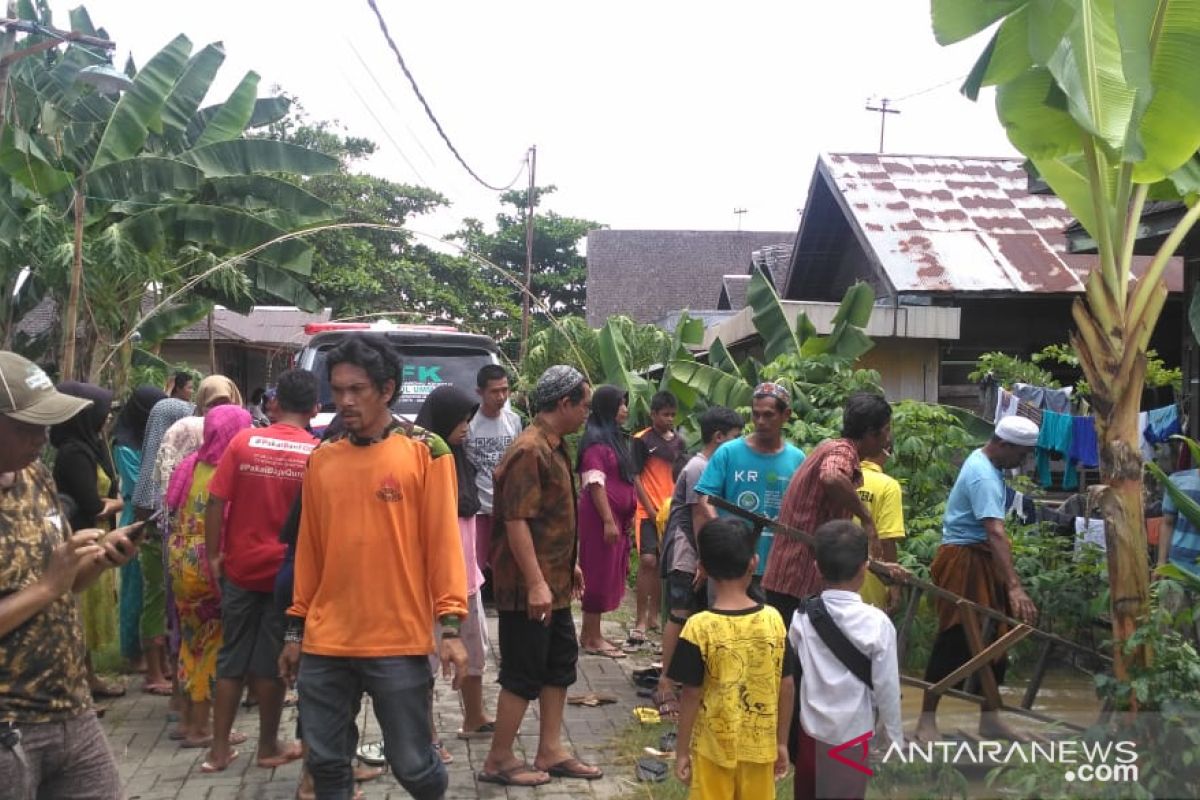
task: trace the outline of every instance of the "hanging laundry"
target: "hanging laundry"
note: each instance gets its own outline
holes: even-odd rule
[[[1147,414],[1147,426],[1144,430],[1144,437],[1149,443],[1154,444],[1168,441],[1170,437],[1181,432],[1180,419],[1178,409],[1174,404],[1151,410]]]
[[[1016,415],[1018,411],[1019,399],[1014,395],[1005,389],[999,388],[997,394],[997,401],[994,414],[994,421],[997,422],[1006,417]]]
[[[1155,457],[1154,447],[1146,438],[1145,433],[1148,427],[1148,412],[1140,412],[1137,421],[1137,428],[1139,436],[1139,441],[1140,449],[1143,460],[1148,462],[1154,461]]]
[[[1015,383],[1012,388],[1012,392],[1019,398],[1029,402],[1040,409],[1053,411],[1062,414],[1070,413],[1070,406],[1073,387],[1057,388],[1044,387],[1021,383]]]
[[[1106,552],[1105,524],[1104,520],[1091,519],[1075,517],[1075,530],[1076,534],[1075,545],[1076,554],[1080,551],[1085,543],[1093,545]]]
[[[1061,488],[1072,489],[1078,487],[1078,476],[1075,464],[1069,457],[1071,449],[1074,430],[1073,420],[1071,416],[1048,410],[1042,412],[1042,419],[1036,451],[1036,467],[1039,483],[1044,488],[1049,488],[1052,484],[1049,464],[1052,453],[1059,453],[1066,461]]]
[[[1099,466],[1098,442],[1095,427],[1094,418],[1090,416],[1076,416],[1072,418],[1073,428],[1072,442],[1068,455],[1071,460],[1085,467],[1092,468]]]

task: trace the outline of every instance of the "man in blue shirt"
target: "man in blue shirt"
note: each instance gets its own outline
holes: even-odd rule
[[[1200,578],[1200,532],[1190,519],[1180,513],[1170,494],[1164,494],[1162,511],[1164,518],[1158,548],[1158,564],[1163,565],[1169,562]],[[1200,469],[1189,469],[1175,473],[1170,476],[1171,483],[1194,501],[1200,502]]]
[[[1031,624],[1038,612],[1022,585],[1013,565],[1010,543],[1004,529],[1005,494],[1002,470],[1020,467],[1037,444],[1039,430],[1035,422],[1012,415],[999,421],[989,442],[966,458],[948,499],[943,524],[943,537],[930,570],[932,581],[941,588]],[[936,602],[939,626],[924,679],[935,684],[972,658],[957,605],[939,598]],[[918,741],[939,741],[935,715],[941,695],[926,692],[916,734]],[[982,704],[979,734],[987,738],[1016,739],[1014,732],[998,718],[998,710],[986,701]],[[1004,657],[992,665],[998,685],[1003,680],[1006,664]],[[994,635],[998,637],[1006,631],[1001,624]]]
[[[752,421],[755,429],[750,435],[727,443],[714,453],[695,488],[700,500],[698,507],[709,520],[717,516],[717,511],[705,498],[714,495],[735,504],[744,509],[772,519],[778,518],[783,496],[793,475],[805,458],[803,451],[782,439],[782,431],[791,414],[791,395],[787,388],[778,383],[760,383],[754,390],[752,402]],[[757,549],[759,558],[755,578],[755,586],[759,584],[773,540],[773,532],[767,528],[759,539]]]

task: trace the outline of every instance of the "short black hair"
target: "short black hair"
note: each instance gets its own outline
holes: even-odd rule
[[[755,554],[759,534],[747,523],[739,519],[730,517],[721,517],[709,521],[701,528],[697,538],[700,561],[709,576],[718,580],[734,580],[745,575]]]
[[[868,541],[866,532],[855,522],[848,520],[833,520],[820,525],[814,533],[815,545],[814,549],[819,570],[826,583],[842,583],[853,578],[868,557]]]
[[[714,406],[705,410],[698,418],[702,441],[706,445],[710,443],[716,434],[733,429],[741,429],[745,427],[745,422],[741,415],[729,408],[722,406]]]
[[[261,387],[257,387],[252,391],[250,398],[250,403],[257,406],[261,403],[265,394],[265,389]]]
[[[280,375],[277,382],[275,396],[279,404],[280,410],[286,413],[308,414],[312,412],[318,401],[318,382],[316,376],[307,370],[299,368],[291,368]]]
[[[184,386],[194,381],[194,375],[191,371],[181,370],[174,373],[172,379],[172,385],[176,391]]]
[[[671,392],[663,390],[654,394],[650,403],[650,409],[652,413],[665,409],[678,409],[678,402],[675,396]]]
[[[539,413],[549,413],[554,411],[562,399],[567,399],[572,405],[576,405],[580,403],[584,396],[584,387],[590,385],[588,380],[584,379],[567,394],[552,400],[547,400],[539,404],[535,410]]]
[[[350,364],[364,369],[375,387],[382,392],[387,381],[394,381],[395,389],[387,401],[389,406],[400,393],[402,382],[402,364],[401,360],[386,338],[378,334],[357,332],[346,335],[342,342],[326,352],[327,377],[331,377],[333,368],[340,364]]]
[[[498,364],[488,364],[479,369],[477,376],[477,388],[485,390],[491,381],[503,379],[508,380],[509,376],[507,370],[502,366]]]
[[[882,395],[866,392],[855,392],[848,397],[844,406],[841,436],[846,439],[857,440],[872,432],[882,430],[892,419],[892,408]]]

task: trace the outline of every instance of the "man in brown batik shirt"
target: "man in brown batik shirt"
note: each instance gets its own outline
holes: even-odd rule
[[[600,778],[602,771],[579,760],[562,745],[561,728],[567,688],[575,682],[578,645],[570,601],[582,593],[583,579],[577,564],[576,498],[571,461],[562,439],[582,426],[590,409],[591,387],[578,369],[560,365],[549,368],[539,379],[532,398],[538,415],[509,448],[494,473],[493,587],[499,626],[501,687],[491,748],[478,779],[482,782],[518,786],[542,785],[553,777]],[[542,732],[533,764],[518,759],[512,746],[530,700],[538,700]]]

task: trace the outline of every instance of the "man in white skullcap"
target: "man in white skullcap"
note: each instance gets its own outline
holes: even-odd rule
[[[1000,420],[990,441],[966,458],[948,500],[943,522],[943,537],[930,570],[933,582],[941,588],[1031,624],[1036,619],[1037,609],[1022,586],[1013,564],[1010,544],[1005,529],[1005,486],[1001,470],[1018,468],[1035,448],[1040,430],[1036,424],[1024,417],[1012,416]],[[958,608],[953,602],[937,599],[938,629],[924,680],[936,684],[972,657]],[[926,692],[915,738],[924,742],[940,739],[935,719],[940,695]],[[984,700],[978,733],[987,738],[1016,739],[1013,731],[999,719],[997,709]],[[991,665],[998,684],[1003,680],[1007,661],[1002,657]],[[1005,626],[998,624],[995,637],[1005,634]]]

